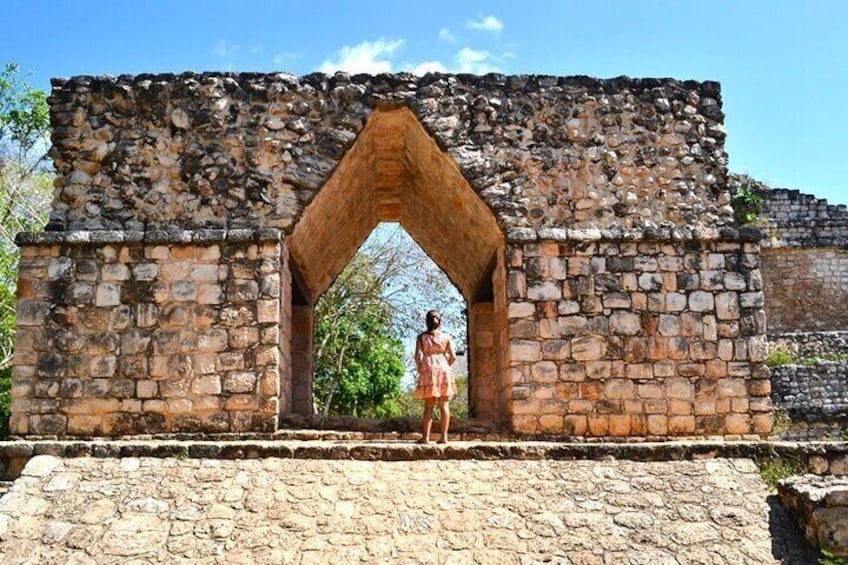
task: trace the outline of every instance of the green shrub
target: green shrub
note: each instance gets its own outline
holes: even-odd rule
[[[773,491],[777,489],[777,483],[781,480],[796,475],[805,473],[805,466],[801,460],[795,457],[772,455],[774,456],[761,458],[757,460],[761,478],[768,488]]]
[[[791,424],[791,419],[787,411],[779,409],[775,409],[773,413],[774,420],[772,434],[779,436],[784,432],[787,431]]]
[[[750,184],[746,183],[741,185],[731,203],[734,210],[734,217],[738,225],[745,225],[759,222],[762,211],[762,198],[757,189]]]
[[[7,438],[9,430],[8,426],[10,414],[11,394],[11,368],[0,370],[0,439]]]
[[[782,346],[776,346],[771,349],[764,363],[768,366],[771,367],[793,364],[797,362],[796,358],[789,350]]]

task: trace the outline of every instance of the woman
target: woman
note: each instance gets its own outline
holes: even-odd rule
[[[423,399],[425,403],[421,444],[428,444],[430,435],[434,405],[438,402],[440,410],[440,426],[441,436],[438,443],[446,443],[450,419],[449,400],[457,393],[451,367],[456,359],[452,340],[449,335],[439,330],[441,323],[441,315],[438,311],[432,310],[426,313],[427,331],[419,335],[416,341],[415,360],[418,373],[418,382],[413,396]]]

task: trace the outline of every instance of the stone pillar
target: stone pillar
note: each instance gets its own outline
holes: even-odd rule
[[[497,353],[496,349],[494,305],[490,302],[481,302],[470,305],[468,318],[469,328],[469,401],[471,414],[475,417],[488,420],[495,420],[499,417],[498,410]]]
[[[292,305],[291,332],[291,345],[292,361],[291,365],[292,397],[291,412],[296,414],[311,415],[313,411],[313,389],[312,385],[313,357],[314,308],[310,305]]]

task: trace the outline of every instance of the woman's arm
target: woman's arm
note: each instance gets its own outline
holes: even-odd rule
[[[421,339],[419,335],[416,339],[416,346],[414,356],[414,361],[417,369],[420,373],[423,360],[423,352],[421,346]]]
[[[448,362],[451,366],[455,363],[456,359],[456,355],[454,351],[454,347],[452,339],[448,338],[448,347],[447,354]]]

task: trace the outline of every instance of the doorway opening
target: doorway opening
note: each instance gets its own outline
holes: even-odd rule
[[[468,382],[466,301],[447,276],[397,222],[382,222],[376,227],[340,274],[315,304],[313,363],[313,410],[315,414],[378,418],[420,416],[420,402],[413,401],[412,394],[416,379],[413,357],[416,337],[424,328],[424,316],[427,310],[436,309],[443,313],[443,330],[452,336],[457,355],[454,373],[459,393],[452,404],[456,417],[468,417]]]
[[[319,298],[325,295],[376,227],[379,239],[381,221],[400,226],[457,289],[467,305],[466,341],[469,372],[468,415],[493,422],[508,418],[507,350],[506,282],[503,234],[492,212],[465,179],[453,158],[438,146],[409,108],[375,109],[352,146],[306,208],[286,242],[291,282],[290,373],[281,375],[281,413],[312,414],[327,407],[326,401],[313,402],[317,382],[313,382],[316,348],[321,347],[315,327]],[[422,330],[409,327],[413,336]],[[428,307],[423,305],[421,317]]]

